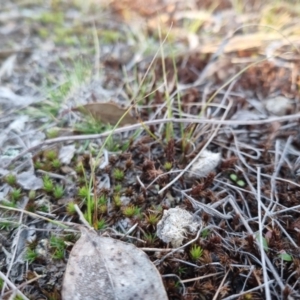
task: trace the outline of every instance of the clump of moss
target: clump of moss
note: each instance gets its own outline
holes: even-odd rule
[[[6,175],[5,179],[6,183],[10,185],[11,186],[17,185],[16,184],[16,182],[17,180],[15,175],[11,173],[7,174],[9,175]]]

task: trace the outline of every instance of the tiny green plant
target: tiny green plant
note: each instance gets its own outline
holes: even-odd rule
[[[153,245],[155,243],[156,239],[156,235],[154,234],[149,233],[145,233],[144,235],[144,239],[149,245]]]
[[[49,139],[58,137],[59,133],[59,130],[56,128],[50,128],[52,129],[48,129],[48,131],[46,133],[47,138],[49,138]]]
[[[293,261],[293,257],[289,254],[284,251],[281,251],[283,252],[279,254],[279,258],[280,258],[284,261],[288,262]]]
[[[10,230],[13,226],[11,222],[7,221],[0,221],[0,229],[3,230]]]
[[[118,195],[114,195],[113,199],[114,203],[115,206],[119,208],[120,207],[122,203],[120,195],[116,194]]]
[[[80,175],[84,173],[84,166],[82,162],[78,162],[75,168],[76,173],[78,173]]]
[[[43,182],[44,190],[49,193],[50,192],[52,192],[54,188],[54,186],[53,182],[48,175],[44,175],[46,176],[43,176]]]
[[[253,295],[251,293],[247,293],[245,294],[244,294],[242,299],[245,300],[253,300]]]
[[[6,175],[5,180],[10,186],[14,186],[16,183],[16,176],[14,174],[10,173],[11,174]]]
[[[65,252],[64,248],[57,248],[54,252],[52,257],[55,259],[59,260],[64,258]]]
[[[59,237],[52,235],[50,238],[50,246],[53,250],[53,258],[56,259],[60,259],[64,258],[65,248],[66,246],[63,239]]]
[[[69,202],[67,205],[66,209],[68,214],[73,215],[76,213],[75,204],[74,202]]]
[[[15,202],[19,200],[21,196],[22,192],[21,189],[13,189],[10,193],[11,200]]]
[[[57,157],[57,152],[54,150],[49,150],[45,152],[44,153],[44,157],[49,160],[52,161],[54,161]]]
[[[114,188],[114,190],[117,194],[118,193],[121,191],[122,187],[122,185],[121,184],[117,184]]]
[[[56,169],[59,169],[61,167],[61,163],[59,159],[54,159],[52,162],[52,167]]]
[[[39,211],[46,212],[44,213],[49,213],[49,207],[47,205],[43,205],[39,207]]]
[[[34,164],[35,169],[42,169],[43,168],[43,164],[39,161],[36,161]]]
[[[164,167],[164,168],[166,171],[170,171],[172,168],[172,163],[170,162],[165,162]]]
[[[53,196],[57,199],[58,199],[62,198],[64,194],[64,190],[63,186],[59,185],[56,185],[53,190]]]
[[[178,273],[180,277],[181,276],[183,275],[187,272],[187,268],[185,267],[180,266],[178,269]]]
[[[236,183],[237,185],[241,187],[245,187],[246,184],[244,180],[238,180]]]
[[[231,175],[229,176],[232,181],[235,182],[238,180],[238,176],[236,174],[232,173],[233,174],[229,174]]]
[[[100,205],[98,208],[98,212],[101,214],[105,214],[107,211],[107,205],[103,204],[105,205]]]
[[[50,246],[54,248],[65,248],[65,244],[63,239],[59,237],[52,235],[50,238]]]
[[[93,118],[89,118],[89,119],[83,121],[79,123],[75,124],[75,130],[79,132],[79,133],[88,134],[92,134],[99,133],[105,131],[105,127],[104,124],[99,121],[98,121]]]
[[[4,288],[3,287],[4,280],[1,278],[0,279],[0,289]]]
[[[88,198],[90,196],[90,192],[88,187],[86,186],[84,186],[80,188],[78,192],[78,196],[82,198]]]
[[[235,183],[239,186],[241,187],[245,187],[246,186],[246,182],[244,180],[237,178],[239,177],[235,174],[233,173],[229,175],[229,178]]]
[[[123,210],[123,215],[126,217],[130,218],[134,216],[139,214],[140,212],[140,208],[137,208],[139,207],[132,205],[128,205],[130,206],[126,206]]]
[[[113,177],[115,180],[122,181],[124,178],[124,171],[120,169],[115,169],[113,172]]]
[[[148,224],[153,226],[157,224],[160,218],[157,214],[153,213],[150,213],[150,214],[146,216],[146,220]]]
[[[203,249],[199,246],[194,244],[191,249],[190,252],[191,259],[194,261],[196,261],[201,257],[203,253]]]
[[[28,195],[29,199],[30,200],[34,200],[36,197],[36,191],[34,190],[30,190]]]
[[[105,219],[100,219],[99,221],[98,219],[97,225],[97,229],[100,230],[104,229],[107,225],[106,224]]]
[[[30,247],[26,249],[25,258],[25,260],[27,260],[29,264],[30,264],[35,261],[38,256],[38,255],[35,250],[36,249],[31,249]]]
[[[9,201],[2,201],[1,203],[2,205],[7,207],[16,208],[17,207],[16,203]]]
[[[207,238],[210,232],[209,229],[204,229],[201,233],[201,237],[203,238]]]
[[[98,200],[98,205],[106,205],[107,203],[107,199],[105,195],[101,195]]]
[[[268,242],[266,238],[261,236],[258,232],[256,235],[257,242],[260,244],[262,244],[264,250],[267,252],[269,251],[268,244]]]

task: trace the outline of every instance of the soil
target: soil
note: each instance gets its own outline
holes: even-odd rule
[[[6,2],[0,17],[0,177],[0,247],[1,299],[60,299],[64,272],[72,249],[80,235],[77,225],[84,219],[101,234],[130,243],[144,250],[161,275],[169,299],[300,299],[300,100],[300,55],[296,24],[299,17],[293,11],[293,4],[274,4],[249,1],[239,14],[229,1],[212,9],[207,0],[166,4],[162,1],[151,1],[151,9],[136,1],[112,1],[108,4],[92,2],[85,4],[68,1],[51,1],[47,4],[21,1]],[[177,207],[188,211],[199,226],[196,233],[184,230],[184,238],[180,246],[164,241],[157,234],[157,225],[168,209]],[[112,120],[119,119],[129,106],[131,125],[125,121],[116,129],[115,122],[101,123],[86,104],[97,103],[100,115],[108,100],[121,107],[112,112]],[[275,17],[267,12],[276,11],[279,33],[263,27],[241,25],[260,24]],[[193,251],[196,247],[201,252],[196,259]],[[188,16],[198,14],[196,20]],[[81,215],[74,209],[77,204]]]

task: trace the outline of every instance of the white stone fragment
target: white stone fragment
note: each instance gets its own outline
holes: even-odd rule
[[[67,145],[69,146],[64,146],[60,149],[59,154],[59,160],[60,160],[62,164],[66,164],[66,165],[70,164],[71,161],[74,155],[76,150],[75,145]]]
[[[158,222],[157,226],[157,230],[156,234],[161,240],[167,243],[171,243],[174,248],[180,247],[185,237],[186,233],[192,233],[196,232],[200,224],[194,221],[192,215],[187,211],[178,207],[174,208],[170,208],[169,210],[165,210],[162,219]]]
[[[207,175],[211,172],[213,172],[216,167],[217,167],[221,160],[221,154],[219,153],[214,153],[210,151],[206,150],[204,150],[199,158],[194,164],[190,170],[189,176],[191,177],[195,176],[199,178],[201,177],[205,177]]]
[[[292,107],[292,101],[289,99],[283,96],[280,96],[280,95],[273,98],[266,99],[265,102],[266,109],[271,113],[278,116],[282,116],[287,114],[290,109],[291,111]]]
[[[23,189],[28,190],[34,190],[41,189],[43,186],[43,182],[41,178],[36,177],[34,173],[31,171],[25,171],[27,172],[23,172],[17,175],[17,182]]]

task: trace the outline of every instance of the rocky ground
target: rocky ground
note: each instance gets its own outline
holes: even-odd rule
[[[15,1],[3,1],[0,13],[0,212],[0,275],[1,299],[60,299],[64,272],[73,247],[80,236],[78,225],[83,223],[97,230],[100,234],[132,244],[145,252],[160,273],[169,299],[300,299],[300,181],[300,164],[299,99],[300,83],[299,6],[292,2],[230,1],[157,1],[108,1]]]

